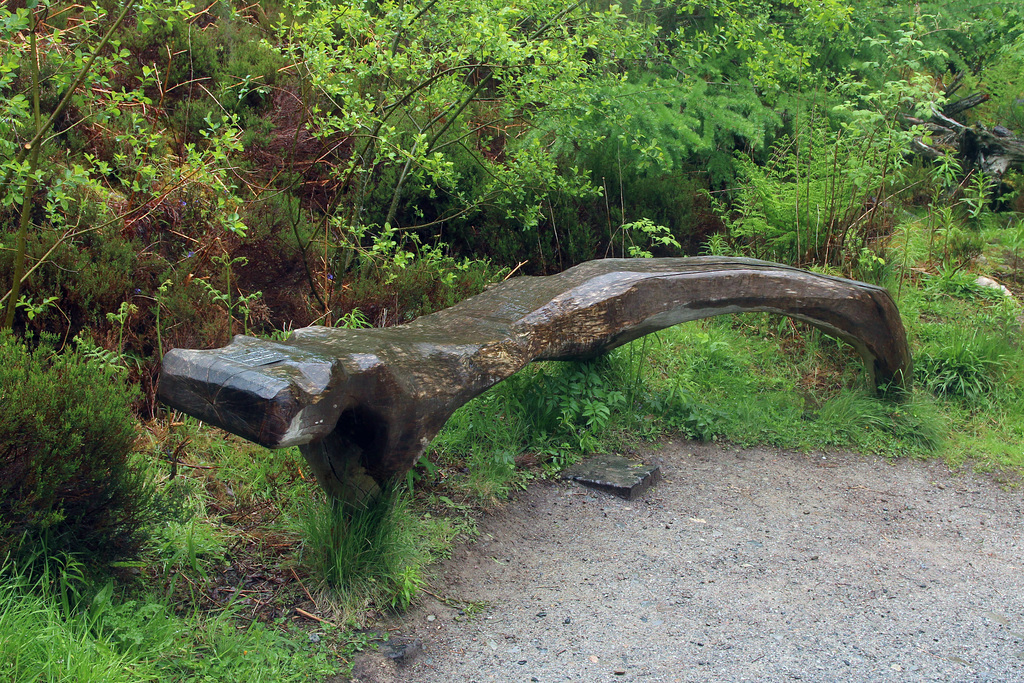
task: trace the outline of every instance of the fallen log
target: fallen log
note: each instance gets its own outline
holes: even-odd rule
[[[923,127],[932,139],[927,143],[922,136],[915,137],[911,145],[911,151],[933,160],[954,152],[965,169],[974,168],[998,180],[1010,169],[1024,169],[1024,140],[1003,126],[996,126],[991,130],[980,124],[968,126],[956,120],[954,116],[989,99],[987,95],[977,94],[945,106],[941,111],[933,108],[931,119],[927,121],[912,117],[904,117],[905,124]]]
[[[984,93],[975,93],[975,94],[947,104],[942,107],[942,114],[948,118],[952,118],[957,116],[961,113],[979,105],[989,100],[990,96]]]

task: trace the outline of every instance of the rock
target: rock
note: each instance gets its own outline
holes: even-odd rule
[[[350,679],[350,683],[397,683],[400,679],[396,663],[380,653],[361,653],[354,658],[352,671]]]
[[[590,487],[603,490],[628,500],[634,500],[649,488],[660,480],[661,474],[660,463],[649,465],[614,454],[603,454],[591,457],[566,469],[561,475],[563,479],[573,480]]]
[[[378,651],[396,664],[401,667],[408,666],[423,650],[422,642],[416,639],[399,636],[391,636],[388,640],[383,642],[380,646]]]
[[[999,283],[993,279],[985,276],[978,276],[975,281],[975,284],[979,286],[997,290],[1007,297],[1012,298],[1012,292],[1005,286]]]

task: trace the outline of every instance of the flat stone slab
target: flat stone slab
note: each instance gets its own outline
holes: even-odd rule
[[[648,464],[613,454],[599,454],[566,469],[561,475],[563,479],[573,480],[587,486],[608,492],[628,500],[634,500],[661,479],[661,463]]]

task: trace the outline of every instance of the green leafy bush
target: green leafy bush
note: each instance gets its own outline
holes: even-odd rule
[[[499,279],[505,272],[483,259],[458,259],[447,254],[445,245],[419,245],[414,238],[405,243],[416,251],[408,251],[391,233],[385,232],[372,248],[361,252],[357,263],[351,270],[330,276],[324,291],[335,304],[334,308],[350,312],[358,308],[369,321],[380,326],[395,322],[404,323],[416,317],[444,309],[481,292],[490,283]]]
[[[566,442],[583,452],[593,452],[599,445],[598,434],[610,423],[613,413],[628,408],[628,399],[625,392],[617,387],[628,378],[614,376],[616,371],[605,357],[589,362],[553,364],[548,368],[551,372],[539,373],[520,399],[520,404],[526,415],[533,416],[535,422],[530,432],[540,432],[542,438],[536,445],[541,446],[545,437]]]
[[[50,338],[44,338],[34,349],[8,332],[0,334],[0,403],[3,407],[3,418],[0,422],[0,557],[10,551],[36,554],[42,551],[81,553],[91,560],[106,561],[133,554],[139,546],[143,525],[150,517],[153,490],[131,456],[135,435],[130,410],[131,393],[116,374],[91,363],[73,351],[57,352]]]

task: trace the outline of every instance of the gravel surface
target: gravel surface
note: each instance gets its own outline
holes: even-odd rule
[[[392,649],[404,647],[408,654],[399,666],[380,652],[358,661],[353,680],[365,683],[524,681],[1024,681],[1024,497],[1020,489],[1006,491],[985,477],[951,475],[943,464],[829,453],[815,455],[679,441],[666,444],[652,456],[662,459],[664,480],[632,503],[570,483],[539,483],[479,520],[479,540],[456,548],[451,559],[437,566],[430,590],[445,601],[425,596],[420,605],[392,624]]]

